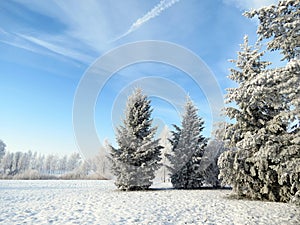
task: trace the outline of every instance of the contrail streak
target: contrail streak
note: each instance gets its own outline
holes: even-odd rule
[[[136,20],[126,32],[113,40],[112,42],[116,41],[126,36],[134,31],[140,27],[145,23],[151,19],[152,19],[158,16],[164,11],[172,6],[180,0],[161,0],[158,4],[142,17]]]

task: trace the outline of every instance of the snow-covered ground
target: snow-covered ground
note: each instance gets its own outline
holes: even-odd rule
[[[156,187],[163,187],[162,188],[149,191],[129,192],[125,192],[117,191],[112,181],[67,181],[56,180],[52,181],[0,181],[0,224],[80,224],[176,224],[281,224],[300,224],[300,211],[295,205],[280,203],[239,200],[229,199],[230,190],[176,190],[168,189],[166,185],[162,184],[156,184]]]

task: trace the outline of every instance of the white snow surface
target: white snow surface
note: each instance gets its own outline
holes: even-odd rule
[[[8,225],[13,224],[107,224],[201,224],[285,224],[300,224],[300,209],[295,205],[283,203],[265,202],[245,200],[238,200],[227,197],[231,194],[231,190],[213,190],[209,189],[195,190],[175,190],[170,188],[170,184],[156,184],[153,190],[146,191],[126,192],[118,191],[112,181],[70,180],[72,181],[60,180],[36,181],[4,180],[0,180],[0,224]]]

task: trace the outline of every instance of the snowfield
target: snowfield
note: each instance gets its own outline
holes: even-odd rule
[[[148,191],[128,192],[117,191],[112,181],[95,181],[77,180],[67,181],[63,180],[31,181],[1,180],[0,183],[0,224],[8,225],[13,224],[107,224],[220,224],[276,224],[280,225],[295,224],[300,224],[300,210],[295,205],[282,203],[252,201],[244,200],[237,200],[228,198],[231,192],[230,190],[177,190],[169,189],[167,184],[155,184],[156,189]]]

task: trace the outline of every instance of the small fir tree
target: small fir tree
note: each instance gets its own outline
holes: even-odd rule
[[[128,99],[125,114],[125,118],[122,125],[118,127],[116,137],[119,148],[115,148],[111,146],[111,153],[110,158],[112,163],[111,167],[112,171],[116,178],[115,185],[122,190],[142,190],[147,189],[150,187],[155,176],[155,172],[161,166],[160,161],[160,151],[162,148],[159,144],[159,139],[155,140],[154,137],[156,129],[151,127],[152,122],[151,115],[152,111],[149,100],[146,95],[143,95],[141,89],[136,89],[132,95]]]
[[[171,164],[168,168],[170,171],[172,185],[176,188],[182,188],[186,189],[191,188],[198,188],[202,186],[204,178],[203,171],[201,167],[201,160],[203,153],[204,148],[207,143],[207,139],[200,134],[204,128],[203,124],[204,124],[203,120],[197,115],[198,109],[194,105],[190,99],[187,99],[185,107],[185,111],[182,118],[181,127],[174,125],[175,131],[172,131],[172,137],[170,140],[172,147],[172,154],[169,154],[167,157]]]

